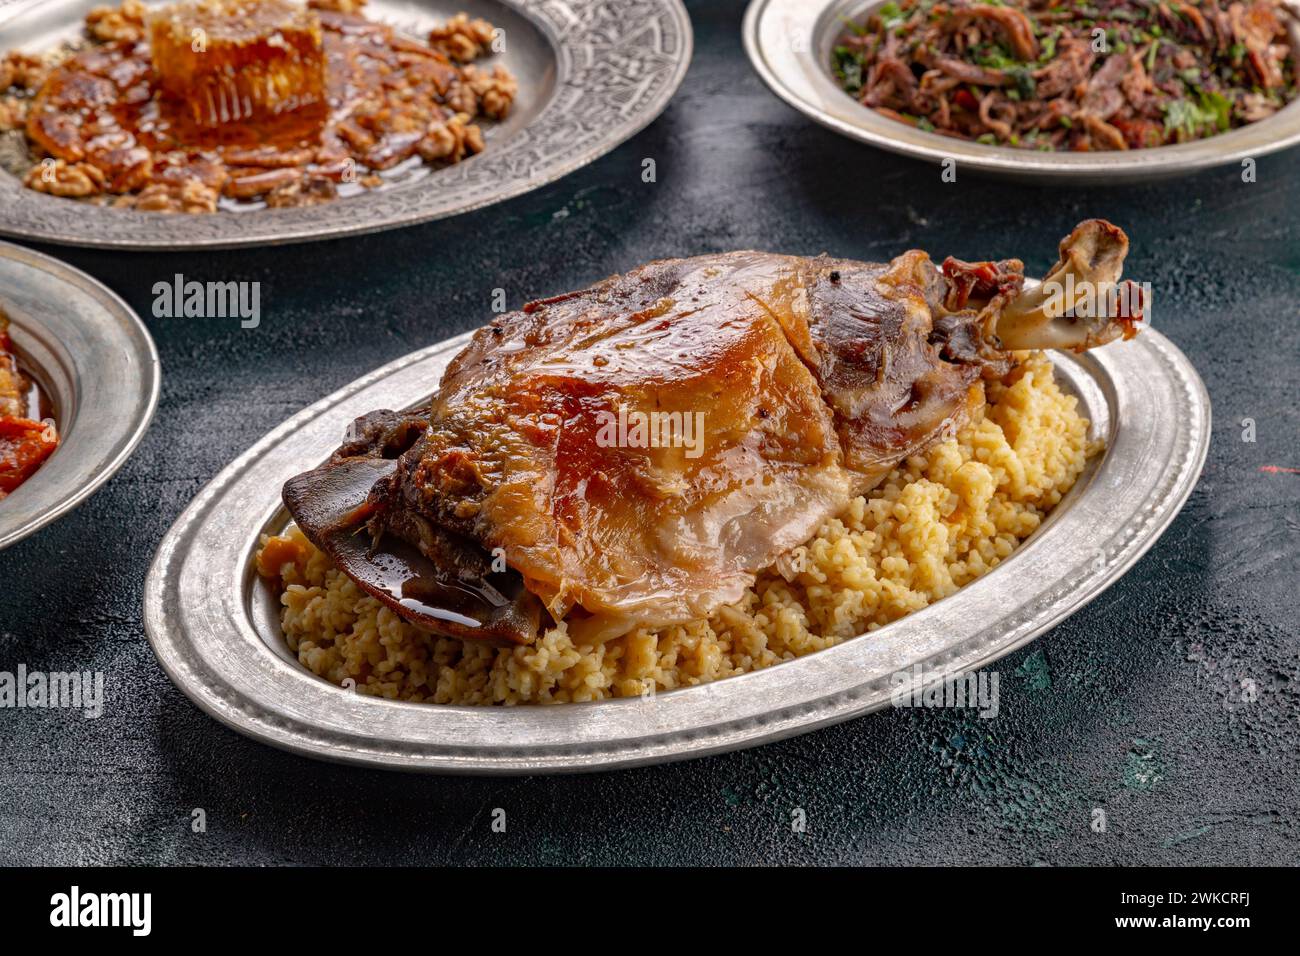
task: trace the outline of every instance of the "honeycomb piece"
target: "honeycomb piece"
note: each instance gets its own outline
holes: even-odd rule
[[[327,114],[325,57],[319,20],[314,12],[283,0],[196,0],[167,7],[149,16],[151,55],[157,78],[166,97],[198,131],[218,131],[223,142],[256,141],[288,126],[295,128],[322,126]]]

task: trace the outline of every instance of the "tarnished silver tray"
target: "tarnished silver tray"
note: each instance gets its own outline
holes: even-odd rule
[[[89,276],[50,257],[0,241],[0,304],[11,320],[10,333],[22,365],[35,377],[53,402],[62,443],[36,473],[0,503],[0,549],[21,540],[76,507],[119,469],[140,441],[154,413],[159,394],[160,376],[158,353],[144,324],[121,299]]]
[[[1135,150],[1086,153],[1052,153],[980,144],[930,133],[887,118],[860,104],[840,89],[830,72],[831,51],[847,19],[857,20],[886,0],[751,0],[743,21],[743,41],[751,63],[766,85],[781,99],[816,122],[849,137],[876,147],[936,163],[955,160],[957,175],[972,170],[999,177],[1061,183],[1110,184],[1171,177],[1251,159],[1300,143],[1300,99],[1265,120],[1207,139],[1177,145]],[[1292,41],[1300,49],[1300,34],[1291,23]]]
[[[679,0],[370,0],[366,14],[418,34],[459,11],[486,18],[505,32],[506,46],[492,61],[504,63],[519,79],[519,93],[509,118],[485,129],[487,148],[482,154],[443,170],[422,170],[389,186],[313,207],[292,209],[260,209],[204,215],[154,214],[95,206],[33,192],[8,173],[0,170],[0,233],[53,243],[133,249],[221,248],[278,244],[372,232],[455,215],[519,195],[549,183],[598,158],[641,130],[662,112],[686,73],[692,50],[691,23]],[[80,34],[86,12],[104,0],[0,0],[0,53],[14,48],[39,52]]]
[[[1092,600],[1131,566],[1158,538],[1191,492],[1204,461],[1210,430],[1210,403],[1205,388],[1184,355],[1160,333],[1149,329],[1128,343],[1117,343],[1081,356],[1053,354],[1058,378],[1075,396],[1108,450],[1093,460],[1075,487],[1032,538],[998,568],[953,596],[875,632],[806,657],[717,683],[635,699],[549,706],[495,707],[438,706],[386,701],[337,687],[305,670],[288,650],[279,629],[276,600],[252,567],[259,536],[288,523],[277,493],[285,479],[324,461],[354,417],[374,409],[412,407],[425,402],[449,360],[468,342],[465,334],[381,368],[295,415],[238,458],[199,494],[163,539],[146,580],[144,610],[146,632],[163,667],[176,685],[210,715],[256,740],[317,758],[419,771],[511,774],[594,770],[664,762],[745,747],[798,734],[889,705],[893,676],[921,664],[925,683],[977,669],[1021,646]]]

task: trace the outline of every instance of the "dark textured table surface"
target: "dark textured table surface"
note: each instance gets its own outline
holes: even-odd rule
[[[1055,190],[974,179],[941,184],[938,169],[857,146],[807,122],[770,95],[750,71],[739,40],[740,2],[694,3],[695,60],[682,89],[660,120],[614,153],[549,188],[459,219],[355,240],[243,252],[163,255],[48,249],[104,281],[150,321],[165,377],[157,418],[139,450],[107,487],[59,523],[0,555],[0,670],[103,670],[107,681],[105,715],[94,721],[68,711],[0,710],[0,862],[71,863],[1229,863],[1295,863],[1300,837],[1299,776],[1300,474],[1262,468],[1300,468],[1300,227],[1294,151],[1260,160],[1255,184],[1231,168],[1161,185]],[[417,777],[317,763],[254,744],[202,715],[162,674],[143,634],[140,608],[144,575],[158,540],[195,493],[233,457],[287,416],[376,366],[485,321],[498,286],[515,306],[657,258],[749,247],[880,260],[911,246],[967,258],[1021,257],[1037,272],[1055,260],[1055,243],[1081,217],[1104,216],[1124,226],[1134,243],[1128,273],[1154,285],[1160,327],[1190,356],[1210,390],[1217,420],[1201,484],[1163,539],[1124,579],[1089,607],[1001,664],[1001,716],[986,722],[970,711],[889,711],[745,753],[597,776],[498,780]],[[178,272],[191,279],[262,282],[262,326],[244,331],[237,320],[152,319],[153,284]],[[507,833],[491,832],[492,808],[508,810]],[[192,809],[205,809],[207,833],[191,832]],[[642,182],[642,159],[656,160],[657,183]],[[794,807],[806,810],[807,832],[791,832]],[[1090,829],[1094,808],[1106,810],[1105,832]],[[1242,441],[1245,418],[1254,419],[1257,441]]]

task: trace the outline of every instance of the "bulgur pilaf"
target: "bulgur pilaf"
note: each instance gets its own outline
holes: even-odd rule
[[[293,525],[280,536],[264,537],[256,567],[278,591],[285,639],[304,667],[337,684],[352,678],[359,692],[391,699],[444,704],[560,703],[629,696],[702,684],[803,656],[881,627],[949,595],[994,568],[1028,537],[1072,486],[1100,444],[1088,441],[1088,422],[1054,380],[1050,359],[1037,352],[1027,354],[1006,380],[985,385],[985,399],[955,436],[904,462],[868,495],[855,499],[844,514],[823,524],[811,541],[782,557],[736,604],[722,608],[709,619],[655,631],[638,630],[602,644],[574,645],[563,622],[549,628],[530,646],[502,648],[432,635],[411,626],[341,573]]]

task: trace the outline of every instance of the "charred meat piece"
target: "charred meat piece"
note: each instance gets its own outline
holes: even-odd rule
[[[359,584],[408,619],[435,632],[516,643],[533,640],[541,606],[585,640],[602,640],[637,628],[689,621],[739,598],[758,573],[881,480],[900,461],[956,430],[976,400],[980,377],[1002,377],[1015,362],[1008,349],[1092,347],[1128,333],[1140,315],[1081,317],[1071,308],[1091,286],[1115,283],[1128,244],[1122,231],[1095,219],[1081,225],[1062,243],[1061,260],[1049,276],[1060,296],[1025,290],[1021,262],[945,262],[942,271],[921,251],[906,252],[887,265],[744,252],[656,262],[579,292],[543,300],[492,321],[450,364],[426,414],[415,416],[380,411],[357,422],[351,439],[325,465],[286,484],[285,502],[305,534]],[[435,614],[440,587],[460,597],[452,624]]]
[[[518,574],[509,570],[501,558],[414,513],[390,513],[387,530],[373,541],[363,530],[376,507],[370,496],[376,486],[395,471],[399,457],[412,446],[427,427],[427,418],[379,410],[359,419],[350,426],[346,441],[323,467],[291,479],[284,487],[283,498],[301,527],[310,527],[312,540],[366,591],[384,601],[408,619],[428,629],[455,637],[512,643],[523,634],[535,634],[540,621],[541,603],[524,589]]]

